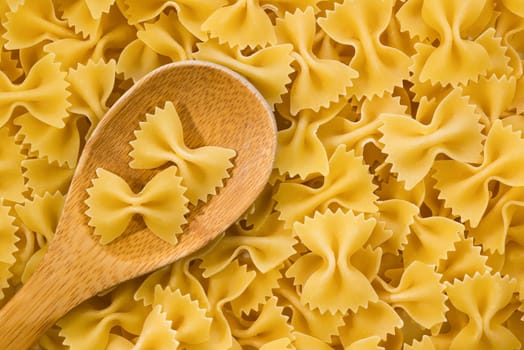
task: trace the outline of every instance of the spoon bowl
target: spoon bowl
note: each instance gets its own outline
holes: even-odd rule
[[[262,190],[269,177],[274,159],[276,146],[276,127],[271,109],[253,86],[239,75],[219,65],[200,61],[183,61],[160,67],[140,80],[113,105],[99,124],[87,142],[78,163],[55,235],[44,258],[32,277],[0,311],[0,350],[19,350],[28,348],[63,315],[81,302],[114,285],[165,266],[199,249],[216,237],[241,216]],[[86,189],[91,186],[98,168],[103,168],[123,177],[133,190],[137,191],[160,170],[138,170],[129,168],[131,146],[129,142],[135,138],[134,132],[139,128],[139,122],[145,120],[145,115],[164,105],[168,101],[172,101],[183,125],[185,144],[191,148],[209,145],[226,147],[237,151],[229,177],[217,195],[209,197],[208,201],[191,208],[187,218],[188,222],[176,245],[172,245],[153,234],[139,218],[133,218],[123,235],[109,244],[103,246],[88,224],[89,218],[85,215],[87,194]]]

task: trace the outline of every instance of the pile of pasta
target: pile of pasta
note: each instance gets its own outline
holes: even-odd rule
[[[0,0],[0,108],[0,306],[30,277],[52,238],[79,152],[106,111],[131,85],[152,69],[170,62],[188,59],[213,61],[239,72],[256,86],[274,109],[279,129],[275,171],[263,192],[246,214],[209,247],[149,275],[125,283],[86,302],[67,314],[39,342],[41,349],[247,349],[277,350],[284,349],[520,349],[524,343],[524,88],[524,2],[517,0],[18,0]]]

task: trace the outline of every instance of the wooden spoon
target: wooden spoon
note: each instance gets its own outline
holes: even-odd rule
[[[276,147],[276,128],[271,109],[252,85],[236,73],[218,65],[199,61],[184,61],[164,66],[150,73],[132,87],[106,114],[86,144],[78,163],[55,235],[43,260],[31,278],[0,311],[0,350],[21,350],[29,347],[63,315],[83,301],[116,284],[149,272],[171,263],[203,247],[240,217],[262,190],[270,175]],[[100,245],[98,236],[94,236],[86,215],[86,189],[91,186],[97,168],[102,167],[126,179],[133,190],[138,191],[159,170],[136,170],[129,167],[130,142],[141,121],[158,106],[163,107],[166,101],[172,101],[182,121],[186,143],[190,148],[206,145],[224,146],[237,151],[233,167],[224,187],[206,203],[191,209],[184,232],[176,245],[169,244],[150,232],[139,218],[133,219],[123,236],[107,245]]]

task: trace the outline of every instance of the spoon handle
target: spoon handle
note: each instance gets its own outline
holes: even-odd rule
[[[64,250],[59,247],[51,245],[41,264],[29,280],[0,311],[0,350],[22,350],[27,349],[50,327],[65,313],[96,292],[92,287],[94,281],[86,281],[82,273],[86,271],[85,264],[89,258],[86,254],[80,259],[73,260],[70,255],[61,254]]]

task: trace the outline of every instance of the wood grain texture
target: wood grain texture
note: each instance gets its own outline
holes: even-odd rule
[[[0,311],[0,350],[25,350],[64,314],[84,300],[116,284],[162,267],[201,248],[229,226],[247,209],[261,191],[269,177],[274,159],[276,144],[276,128],[271,109],[252,85],[235,73],[221,66],[201,61],[183,61],[164,66],[152,72],[137,83],[109,110],[87,143],[78,164],[55,236],[41,264],[31,279]],[[189,147],[212,145],[232,148],[237,152],[230,178],[225,181],[225,186],[206,203],[192,208],[188,218],[188,223],[177,245],[171,245],[151,233],[140,218],[134,218],[122,236],[108,245],[101,245],[98,237],[93,235],[93,229],[87,225],[89,218],[85,215],[87,194],[86,189],[91,186],[97,168],[102,167],[124,178],[134,191],[139,191],[158,170],[136,170],[129,167],[130,142],[141,121],[158,106],[163,107],[166,101],[172,100],[183,124],[185,141]]]

